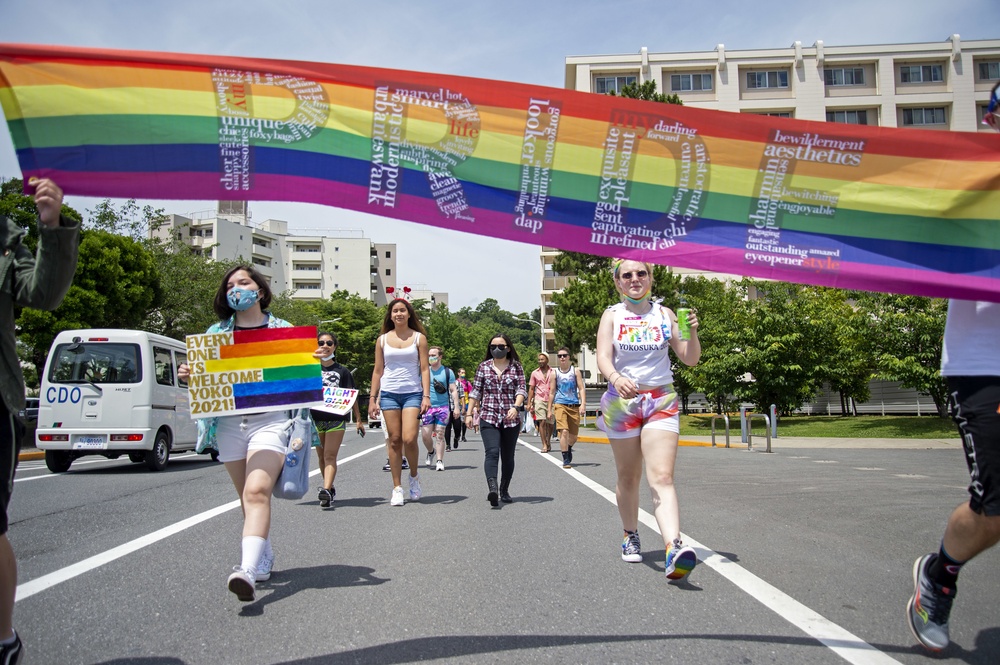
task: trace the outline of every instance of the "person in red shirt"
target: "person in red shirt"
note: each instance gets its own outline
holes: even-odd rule
[[[538,356],[538,368],[532,372],[529,381],[527,404],[533,418],[541,440],[543,453],[549,453],[554,421],[550,406],[550,382],[552,369],[549,365],[549,358],[547,354],[541,352]]]

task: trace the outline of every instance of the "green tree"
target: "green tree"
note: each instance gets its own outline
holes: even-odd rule
[[[940,373],[940,364],[947,305],[946,299],[867,292],[854,292],[854,298],[866,324],[863,328],[867,344],[875,350],[876,373],[880,379],[899,382],[903,388],[913,389],[931,397],[941,418],[947,417],[947,385]]]
[[[299,322],[300,325],[318,325],[320,331],[334,332],[338,338],[337,361],[352,371],[357,387],[363,392],[369,391],[374,361],[375,344],[384,315],[384,309],[376,307],[369,299],[341,290],[333,293],[326,301],[308,303],[314,318]],[[362,401],[362,410],[367,409],[367,403]]]
[[[20,339],[30,350],[28,355],[40,375],[43,369],[46,355],[55,335],[64,330],[84,328],[127,328],[142,329],[149,310],[157,306],[162,296],[162,288],[153,258],[141,243],[125,237],[103,231],[90,229],[82,232],[78,265],[73,283],[60,307],[50,313],[24,308],[17,321]]]
[[[657,85],[655,80],[649,80],[641,84],[637,83],[629,84],[623,87],[618,96],[622,97],[666,103],[679,105],[683,105],[683,102],[679,96],[675,94],[666,94],[657,92]],[[608,94],[615,96],[613,91]]]

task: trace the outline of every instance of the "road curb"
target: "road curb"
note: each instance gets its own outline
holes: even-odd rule
[[[44,451],[32,451],[30,452],[23,452],[19,453],[18,459],[19,461],[34,460],[44,459],[45,455]]]

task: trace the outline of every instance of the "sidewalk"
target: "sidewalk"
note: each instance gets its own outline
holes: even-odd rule
[[[794,448],[842,448],[879,449],[962,449],[961,441],[958,437],[947,439],[920,439],[860,438],[798,437],[784,437],[780,436],[771,438],[771,449]],[[682,446],[712,447],[712,436],[683,436],[678,443]],[[585,434],[581,433],[578,440],[582,442],[608,444],[608,438],[603,432],[587,430]],[[764,450],[766,446],[766,438],[763,434],[753,435],[752,442],[754,450]],[[745,448],[747,444],[741,442],[739,432],[730,434],[730,448]],[[717,433],[715,439],[716,446],[725,448],[726,442],[724,433]]]

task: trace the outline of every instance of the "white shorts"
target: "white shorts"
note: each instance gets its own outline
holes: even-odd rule
[[[286,429],[290,419],[288,411],[277,411],[255,414],[224,416],[219,418],[216,435],[220,462],[232,462],[246,459],[250,451],[269,450],[284,455],[286,451],[288,433]]]

